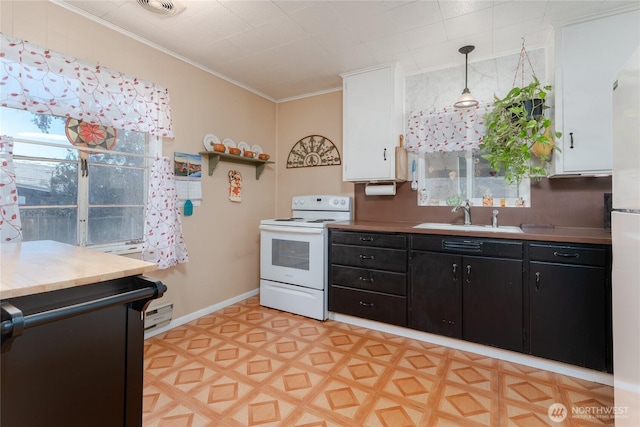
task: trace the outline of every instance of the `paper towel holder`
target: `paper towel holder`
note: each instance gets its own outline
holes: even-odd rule
[[[384,183],[367,183],[365,186],[365,196],[396,196],[396,183],[394,182],[389,183],[388,181]]]

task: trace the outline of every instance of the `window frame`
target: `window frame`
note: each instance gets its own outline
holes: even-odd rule
[[[122,255],[142,252],[144,235],[139,241],[125,241],[96,244],[87,244],[90,222],[88,221],[90,208],[89,199],[89,180],[81,179],[80,158],[75,161],[78,165],[78,183],[76,203],[71,205],[53,205],[29,206],[19,205],[20,210],[28,208],[43,209],[73,207],[77,209],[76,222],[76,240],[74,245],[93,249],[108,253]],[[144,157],[144,191],[142,204],[143,208],[143,222],[144,220],[144,208],[146,210],[150,175],[153,160],[162,156],[162,137],[145,132],[145,154],[130,153],[123,153],[130,156]],[[70,144],[64,147],[56,141],[46,141],[24,137],[20,134],[10,135],[14,140],[16,144],[25,143],[37,146],[55,146],[82,151]],[[46,158],[37,158],[30,156],[15,155],[13,159],[30,162],[46,161]]]
[[[483,204],[483,197],[468,197],[471,206],[500,208],[527,207],[531,207],[531,180],[525,177],[520,183],[517,192],[520,197],[515,197],[505,198],[505,206],[502,206],[499,198],[494,199],[493,204],[488,206]],[[428,198],[425,198],[422,193],[427,187],[426,168],[426,153],[420,153],[418,154],[413,154],[417,163],[416,171],[418,184],[417,199],[417,205],[423,207],[449,206],[445,200],[441,200],[436,204],[430,203]],[[465,150],[464,155],[466,166],[466,170],[469,172],[465,178],[464,184],[460,183],[466,190],[466,194],[473,194],[474,182],[474,159],[472,150]],[[519,198],[523,199],[524,205],[518,206]],[[495,179],[503,180],[503,176],[496,176]]]

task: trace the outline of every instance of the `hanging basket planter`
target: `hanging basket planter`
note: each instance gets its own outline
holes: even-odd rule
[[[523,179],[533,176],[546,176],[544,165],[531,165],[531,158],[532,154],[544,161],[548,160],[555,146],[553,139],[561,135],[551,131],[552,119],[544,117],[544,112],[548,108],[545,104],[547,93],[553,88],[548,85],[542,85],[535,74],[534,70],[525,48],[523,39],[521,53],[515,74],[513,87],[504,98],[495,97],[493,109],[484,116],[486,131],[480,146],[486,152],[481,156],[489,161],[491,168],[497,171],[505,169],[505,179],[509,184],[518,185]],[[526,85],[524,75],[525,61],[531,67],[532,81]],[[516,81],[520,70],[522,78],[521,86],[516,86]]]

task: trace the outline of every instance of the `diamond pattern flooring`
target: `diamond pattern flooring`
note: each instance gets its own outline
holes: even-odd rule
[[[254,297],[145,340],[143,423],[144,427],[190,427],[213,426],[221,427],[278,426],[314,427],[347,426],[394,427],[415,426],[533,426],[614,425],[613,420],[593,417],[571,417],[571,407],[602,408],[612,407],[614,388],[492,358],[329,320],[322,322],[260,306],[258,297]],[[562,422],[553,423],[548,415],[549,407],[555,403],[562,403],[570,415]]]

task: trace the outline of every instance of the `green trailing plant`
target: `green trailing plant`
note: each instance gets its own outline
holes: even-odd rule
[[[530,84],[520,87],[513,87],[509,93],[503,98],[495,97],[493,110],[484,115],[486,130],[480,148],[485,151],[482,157],[488,161],[491,168],[497,171],[505,170],[505,180],[511,185],[519,185],[522,179],[534,176],[546,176],[546,170],[543,165],[549,158],[555,146],[554,137],[561,137],[560,132],[551,132],[552,120],[544,117],[541,110],[549,108],[543,104],[552,86],[542,86],[534,74],[534,79]],[[532,164],[532,148],[542,161],[540,165]],[[529,110],[531,105],[539,107],[537,112]]]

